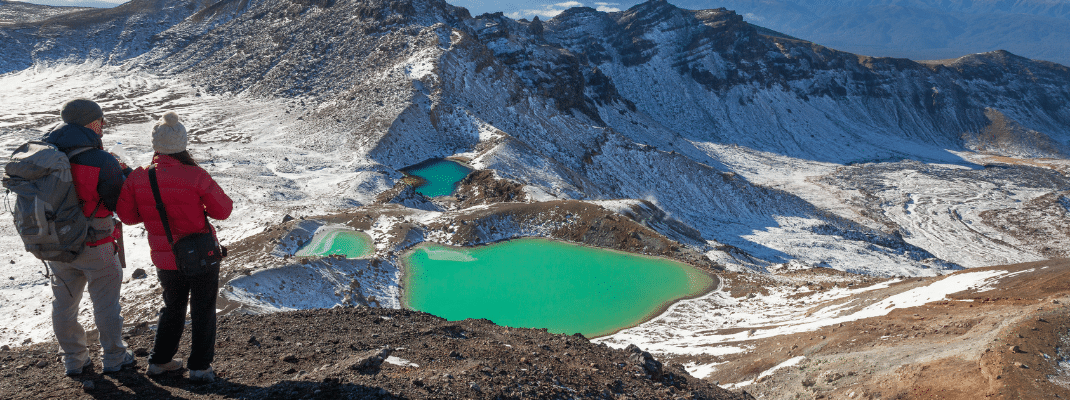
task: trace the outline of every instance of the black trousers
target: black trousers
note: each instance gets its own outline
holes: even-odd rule
[[[216,332],[216,301],[218,293],[219,270],[211,271],[197,277],[188,277],[178,270],[158,270],[157,274],[163,290],[164,306],[161,311],[153,350],[148,363],[161,364],[171,361],[177,352],[185,324],[186,308],[189,303],[192,331],[190,355],[186,364],[189,370],[203,370],[208,368],[213,361]]]

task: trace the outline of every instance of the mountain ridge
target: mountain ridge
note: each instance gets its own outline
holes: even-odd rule
[[[494,13],[471,17],[467,10],[436,0],[274,2],[235,0],[213,3],[137,0],[113,12],[130,16],[96,23],[110,33],[125,27],[111,53],[98,49],[107,61],[189,78],[205,93],[243,93],[251,96],[290,98],[301,104],[277,111],[296,112],[295,134],[307,135],[303,147],[326,150],[342,145],[395,170],[431,158],[476,150],[475,163],[521,183],[538,186],[569,199],[647,198],[703,234],[713,248],[729,245],[756,253],[769,250],[738,239],[748,231],[780,225],[768,215],[822,220],[851,237],[888,237],[894,243],[893,233],[835,219],[797,196],[758,187],[746,179],[730,178],[719,146],[735,146],[823,163],[849,164],[868,160],[924,157],[943,161],[959,159],[947,149],[964,149],[963,132],[980,132],[991,123],[985,112],[997,108],[1005,118],[1051,139],[1057,148],[1070,139],[1070,98],[1070,79],[1064,66],[1027,60],[1007,53],[967,57],[949,67],[900,59],[872,58],[836,51],[802,40],[767,35],[730,10],[686,11],[663,1],[650,1],[621,12],[605,13],[577,7],[547,21],[515,21]],[[147,9],[169,8],[182,11],[141,30],[129,28]],[[758,258],[774,263],[801,256],[842,268],[854,268],[825,257],[820,261],[794,250],[787,256],[775,251]],[[877,249],[912,265],[927,257],[906,256],[906,242]],[[47,62],[57,51],[35,48],[20,62]],[[691,177],[692,186],[665,185],[665,174]],[[19,35],[32,44],[33,33],[4,28],[0,35]],[[756,199],[746,204],[735,204],[734,198]],[[73,52],[91,58],[95,50]]]
[[[1005,49],[1035,58],[1068,64],[1066,40],[1070,32],[1070,4],[1060,1],[946,1],[940,2],[879,0],[858,2],[795,0],[728,0],[716,5],[737,10],[752,22],[847,51],[871,55],[905,57],[917,60],[941,59],[960,56],[966,53],[977,53]],[[680,0],[679,5],[689,8],[706,8],[710,3],[700,0]]]

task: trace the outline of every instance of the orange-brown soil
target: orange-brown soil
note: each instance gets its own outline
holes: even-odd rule
[[[797,365],[784,368],[744,388],[758,398],[777,399],[1030,399],[1070,397],[1070,369],[1058,365],[1070,357],[1070,261],[1059,260],[967,270],[962,273],[990,270],[1011,271],[993,290],[959,292],[948,296],[947,300],[892,311],[888,315],[833,325],[814,331],[741,343],[753,349],[744,354],[727,356],[708,379],[726,384],[758,378],[760,373],[796,356],[806,356],[805,360]],[[878,299],[932,283],[936,278],[915,278],[893,284],[888,288],[867,292],[864,296]],[[733,278],[725,277],[731,287]]]

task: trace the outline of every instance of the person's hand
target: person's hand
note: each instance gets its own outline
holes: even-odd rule
[[[111,154],[117,160],[122,169],[127,169],[128,167],[122,159],[117,155],[113,153],[108,153]]]

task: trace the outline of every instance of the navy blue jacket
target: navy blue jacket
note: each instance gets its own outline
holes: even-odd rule
[[[76,155],[70,159],[75,186],[84,215],[91,218],[102,218],[109,217],[115,209],[129,168],[125,172],[116,158],[104,150],[100,135],[90,129],[78,125],[62,124],[45,135],[43,141],[56,145],[61,151],[69,152],[78,148],[89,147],[93,149]],[[98,212],[91,216],[95,208]],[[96,205],[101,202],[99,209]]]

